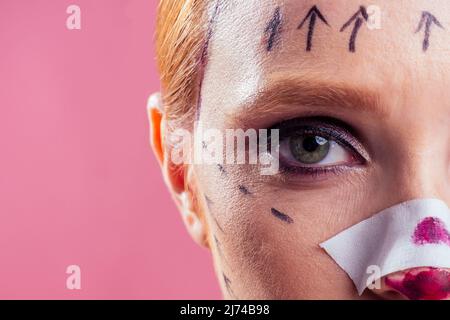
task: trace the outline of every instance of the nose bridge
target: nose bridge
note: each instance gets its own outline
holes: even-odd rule
[[[448,149],[444,143],[438,139],[433,139],[429,136],[421,140],[407,145],[401,152],[400,161],[396,167],[396,171],[394,185],[398,186],[398,195],[405,200],[417,198],[438,198],[450,205],[449,172],[449,168],[447,151]]]

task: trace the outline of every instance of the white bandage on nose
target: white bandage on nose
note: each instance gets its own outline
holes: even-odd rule
[[[417,267],[431,267],[450,268],[450,211],[445,202],[437,199],[417,199],[407,201],[386,209],[359,223],[347,229],[320,245],[352,279],[360,296],[374,279],[371,271],[377,267],[379,271],[378,278],[396,272]]]

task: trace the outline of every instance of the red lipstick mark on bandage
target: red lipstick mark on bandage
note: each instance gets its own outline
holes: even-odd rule
[[[450,234],[446,228],[446,227],[441,219],[434,217],[428,217],[424,219],[417,225],[413,235],[413,241],[416,245],[437,244],[446,244],[450,246]]]

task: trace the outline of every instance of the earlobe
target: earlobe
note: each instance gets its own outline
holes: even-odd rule
[[[199,209],[193,202],[192,194],[191,196],[186,190],[179,195],[180,201],[180,208],[185,225],[190,235],[196,243],[200,245],[205,247],[209,247],[207,239],[207,230],[206,226],[205,221],[202,214],[198,211]]]

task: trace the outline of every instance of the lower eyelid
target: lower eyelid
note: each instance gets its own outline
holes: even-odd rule
[[[320,167],[287,167],[281,166],[280,168],[281,178],[285,183],[289,183],[297,181],[300,183],[304,183],[324,181],[331,177],[337,177],[348,172],[351,168],[344,166]]]

